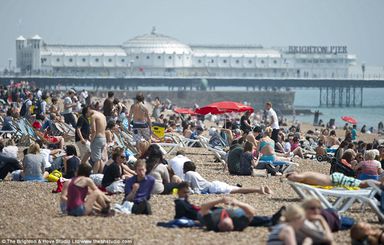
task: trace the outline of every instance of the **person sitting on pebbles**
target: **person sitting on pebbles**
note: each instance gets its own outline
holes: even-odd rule
[[[205,179],[196,171],[196,167],[194,163],[190,161],[184,162],[183,170],[185,175],[184,179],[190,186],[195,193],[199,194],[203,193],[212,194],[230,194],[239,193],[246,194],[251,193],[268,194],[272,194],[271,190],[268,186],[264,186],[260,188],[244,188],[236,186],[232,186],[224,182],[218,181],[214,181],[210,182]]]
[[[146,164],[145,160],[141,159],[136,162],[135,167],[136,175],[132,177],[125,181],[125,197],[123,201],[129,201],[134,203],[132,207],[132,214],[141,214],[150,215],[152,214],[151,207],[149,200],[151,196],[152,189],[154,188],[155,181],[154,177],[150,176],[151,175],[146,175],[147,170],[146,168]]]
[[[110,207],[110,199],[103,193],[97,188],[93,181],[89,177],[93,168],[87,164],[80,164],[77,170],[76,176],[69,181],[65,181],[61,195],[61,203],[60,205],[63,212],[69,215],[74,216],[82,216],[95,214],[110,215],[114,214]]]

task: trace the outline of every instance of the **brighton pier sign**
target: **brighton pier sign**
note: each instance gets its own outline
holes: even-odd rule
[[[347,46],[289,46],[288,49],[288,53],[295,54],[347,54]]]

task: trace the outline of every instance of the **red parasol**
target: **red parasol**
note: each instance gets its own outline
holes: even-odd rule
[[[175,110],[174,108],[174,112],[175,112],[179,114],[186,114],[193,115],[197,115],[197,113],[190,109],[186,108],[176,108]]]
[[[194,111],[200,114],[210,114],[208,113],[215,114],[220,114],[234,112],[241,112],[250,111],[251,113],[255,110],[253,108],[237,102],[229,101],[224,101],[220,102],[216,102],[197,109]]]
[[[356,123],[357,125],[357,120],[350,116],[343,116],[340,118],[344,121],[355,125]]]

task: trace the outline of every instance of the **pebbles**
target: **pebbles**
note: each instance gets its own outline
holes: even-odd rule
[[[242,232],[221,233],[209,232],[194,228],[182,229],[169,229],[157,227],[156,222],[161,221],[167,221],[173,219],[174,213],[173,195],[166,196],[160,195],[153,196],[151,200],[153,216],[118,215],[106,218],[100,217],[71,217],[60,214],[59,209],[59,194],[52,194],[51,190],[55,188],[56,183],[40,183],[1,181],[0,186],[0,238],[54,238],[67,239],[72,238],[133,239],[136,244],[162,243],[167,244],[229,244],[233,243],[240,244],[261,244],[265,243],[269,232],[267,228],[256,228],[250,227]],[[233,185],[240,184],[244,187],[258,187],[262,185],[269,185],[274,192],[273,196],[268,196],[256,194],[235,194],[230,196],[250,204],[257,209],[259,215],[271,215],[283,205],[288,205],[299,201],[298,197],[283,179],[279,177],[270,177],[232,176],[222,170],[222,164],[213,162],[214,156],[204,149],[194,148],[185,148],[187,156],[197,164],[197,171],[208,180],[221,180]],[[329,170],[329,165],[310,160],[299,160],[299,171],[315,171],[327,174]],[[362,215],[359,204],[355,204],[354,209],[344,214],[360,220],[377,223],[377,218],[368,206]],[[192,203],[199,204],[218,197],[222,195],[191,195],[190,199]],[[335,233],[336,244],[350,244],[349,231]],[[123,195],[112,195],[113,202],[122,202]]]

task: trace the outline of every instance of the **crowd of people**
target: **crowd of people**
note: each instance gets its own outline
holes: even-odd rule
[[[270,101],[265,104],[264,113],[256,115],[247,110],[241,117],[236,116],[226,117],[222,126],[212,123],[208,125],[205,117],[200,115],[194,117],[164,112],[161,100],[157,98],[152,102],[153,112],[149,111],[143,93],[138,93],[133,104],[117,99],[113,92],[109,92],[102,104],[93,102],[87,91],[68,90],[63,97],[60,93],[52,94],[24,83],[0,88],[0,99],[4,101],[2,108],[2,138],[0,142],[0,180],[9,178],[15,181],[57,181],[57,189],[53,192],[60,192],[61,212],[72,216],[95,215],[111,216],[115,212],[109,195],[122,193],[124,197],[123,203],[131,203],[130,213],[152,215],[150,196],[160,194],[178,194],[175,203],[175,221],[186,218],[193,225],[216,231],[240,231],[249,226],[272,227],[267,244],[332,244],[333,232],[352,228],[352,238],[357,242],[376,240],[378,245],[383,242],[383,234],[364,223],[356,223],[350,218],[341,216],[334,210],[324,209],[318,199],[309,199],[300,204],[281,207],[273,216],[260,216],[252,206],[227,196],[234,193],[272,195],[273,191],[269,186],[247,187],[226,183],[220,180],[209,181],[198,172],[198,166],[188,158],[185,150],[179,149],[174,157],[170,157],[161,145],[164,141],[174,143],[178,140],[186,140],[188,147],[204,147],[201,138],[206,138],[210,146],[220,152],[220,158],[226,163],[226,171],[233,175],[255,176],[260,171],[267,176],[283,176],[292,181],[315,185],[367,187],[366,180],[371,179],[380,185],[384,175],[384,144],[378,141],[368,142],[359,141],[355,125],[344,127],[345,135],[336,135],[336,131],[325,128],[301,132],[300,125],[280,128],[281,123]],[[296,159],[309,158],[315,161],[329,161],[331,175],[312,172],[295,172]],[[199,206],[190,203],[188,197],[191,194],[225,194],[222,198],[206,202]],[[24,149],[25,135],[20,136],[21,124],[34,134],[29,136],[28,147]],[[154,123],[164,128],[165,135],[162,139],[151,130]],[[170,223],[160,223],[166,227]]]

